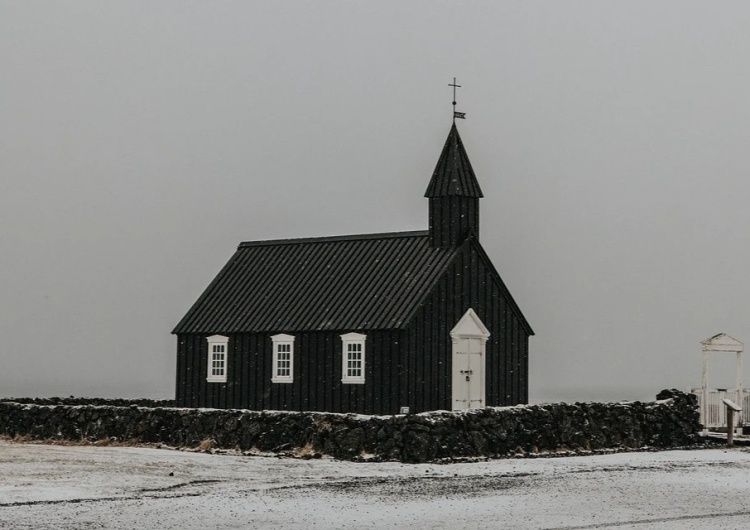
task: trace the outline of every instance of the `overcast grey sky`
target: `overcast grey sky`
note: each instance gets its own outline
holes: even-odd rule
[[[186,1],[38,2],[0,0],[0,395],[173,396],[175,340],[170,331],[242,240],[426,229],[428,200],[422,198],[450,125],[450,79],[458,77],[462,138],[486,197],[481,202],[481,241],[538,335],[531,339],[531,400],[648,398],[661,388],[700,385],[700,340],[722,331],[750,341],[750,157],[750,3],[669,1],[313,2]]]

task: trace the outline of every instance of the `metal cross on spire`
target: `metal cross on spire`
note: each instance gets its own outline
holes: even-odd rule
[[[456,78],[454,77],[452,82],[454,83],[447,85],[453,87],[453,99],[452,103],[453,107],[453,120],[454,124],[456,118],[465,119],[466,113],[456,111],[456,88],[460,88],[462,86],[456,84]]]

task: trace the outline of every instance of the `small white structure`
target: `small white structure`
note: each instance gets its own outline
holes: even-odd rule
[[[743,343],[724,333],[720,333],[701,342],[703,352],[702,357],[703,364],[702,369],[702,388],[692,390],[698,397],[700,406],[701,422],[704,427],[704,432],[712,428],[718,428],[727,426],[726,412],[721,400],[728,399],[740,404],[742,410],[747,410],[750,403],[750,394],[743,389],[743,372],[742,355],[744,348]],[[734,389],[709,389],[708,380],[708,359],[710,353],[736,353],[736,384]],[[736,431],[741,431],[744,414],[741,412]]]

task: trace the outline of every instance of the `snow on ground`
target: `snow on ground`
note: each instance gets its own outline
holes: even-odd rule
[[[750,528],[750,453],[746,449],[677,451],[540,459],[515,459],[443,465],[433,464],[367,463],[191,453],[161,449],[124,447],[60,446],[0,442],[0,529],[46,528],[65,529],[112,528],[374,528],[551,528],[557,529],[610,528]]]

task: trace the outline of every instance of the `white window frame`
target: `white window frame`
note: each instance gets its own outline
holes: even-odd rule
[[[207,364],[207,382],[216,383],[224,383],[227,381],[228,361],[229,351],[228,344],[229,338],[221,335],[214,335],[207,338],[208,347]],[[220,362],[218,373],[214,374],[214,368],[213,363],[216,360]],[[222,359],[214,359],[214,353],[219,354],[224,354]],[[223,352],[214,352],[215,346],[219,349],[223,349]]]
[[[294,343],[295,337],[287,334],[278,334],[271,337],[273,345],[272,383],[292,383],[294,375]],[[288,347],[289,349],[289,375],[279,375],[279,355],[281,347]]]
[[[365,384],[366,359],[366,349],[365,347],[366,335],[357,333],[350,333],[341,335],[342,343],[342,383],[347,384]],[[349,359],[350,345],[360,345],[361,348],[360,371],[360,376],[352,376],[348,375],[348,363]]]

